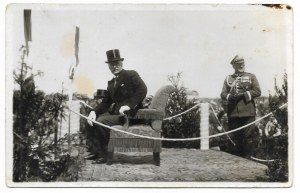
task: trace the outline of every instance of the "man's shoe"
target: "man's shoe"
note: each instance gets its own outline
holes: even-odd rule
[[[104,158],[99,158],[97,159],[93,161],[92,160],[92,164],[103,164],[107,162],[108,161]]]
[[[83,158],[89,160],[93,160],[97,158],[98,158],[98,156],[94,154],[91,154],[86,156]]]

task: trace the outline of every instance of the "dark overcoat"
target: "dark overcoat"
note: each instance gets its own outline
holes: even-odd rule
[[[95,109],[96,114],[97,116],[103,113],[108,112],[112,114],[119,114],[120,107],[126,105],[130,107],[130,114],[133,115],[137,112],[138,109],[142,108],[142,102],[145,97],[147,93],[147,88],[144,82],[136,71],[132,70],[127,70],[123,69],[116,78],[111,79],[113,80],[108,81],[107,92],[103,100]]]

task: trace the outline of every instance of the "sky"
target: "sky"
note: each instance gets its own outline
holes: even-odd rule
[[[21,55],[19,49],[24,42],[23,23],[23,8],[32,8],[32,42],[29,42],[30,53],[26,60],[33,69],[33,73],[40,69],[45,74],[41,77],[36,76],[35,80],[37,88],[48,93],[53,92],[61,92],[63,83],[64,91],[68,92],[72,87],[72,91],[92,96],[96,89],[105,89],[112,76],[106,64],[106,51],[112,49],[119,49],[121,55],[124,59],[124,69],[136,70],[145,82],[148,88],[148,94],[154,94],[162,85],[169,84],[167,77],[173,74],[182,73],[183,85],[189,89],[197,91],[200,97],[219,97],[226,75],[234,73],[230,62],[235,55],[244,56],[247,71],[255,74],[261,86],[262,95],[267,96],[269,92],[274,90],[274,76],[280,80],[285,70],[292,71],[292,12],[286,9],[273,9],[257,5],[117,5],[87,5],[83,6],[75,5],[41,5],[12,5],[8,7],[6,32],[7,36],[7,74],[18,67]],[[74,47],[75,31],[77,25],[80,29],[79,52],[79,64],[75,72],[75,78],[72,84],[68,78],[70,65],[75,63]]]

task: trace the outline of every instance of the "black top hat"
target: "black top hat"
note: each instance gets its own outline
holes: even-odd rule
[[[93,97],[96,98],[104,98],[107,93],[107,90],[101,89],[97,89],[96,96]]]
[[[108,63],[116,61],[123,61],[124,59],[125,58],[121,58],[120,55],[119,50],[117,49],[112,49],[114,50],[110,50],[106,52],[107,58],[106,64],[107,63]]]

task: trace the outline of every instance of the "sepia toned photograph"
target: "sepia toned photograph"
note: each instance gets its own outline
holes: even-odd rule
[[[286,4],[9,4],[6,9],[5,39],[6,117],[5,133],[6,145],[6,183],[8,187],[291,187],[293,182],[293,50],[293,7]]]

